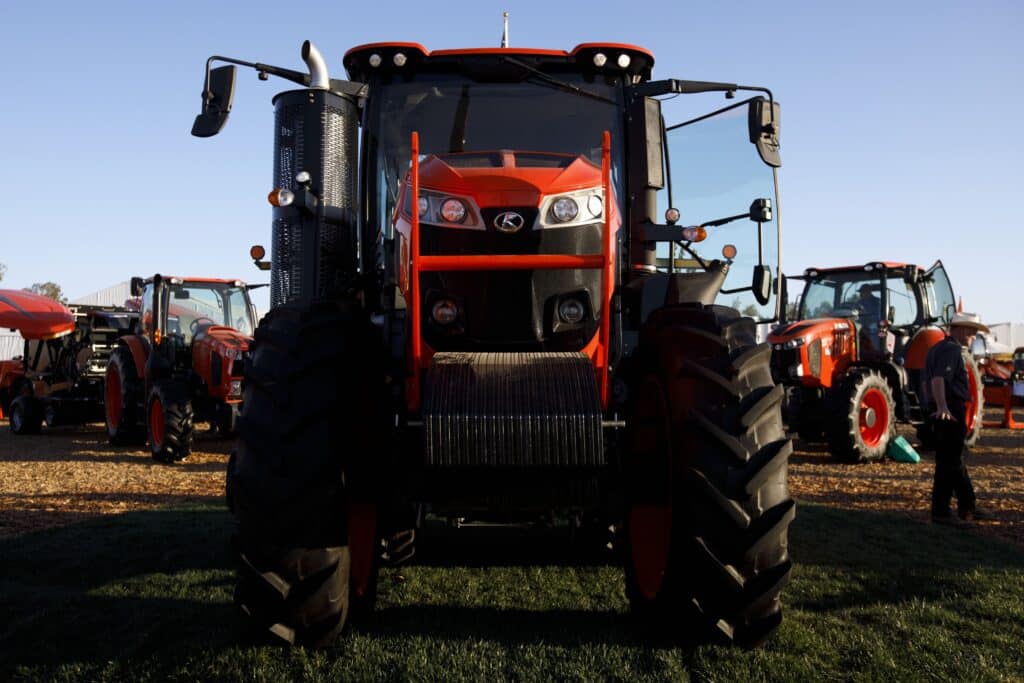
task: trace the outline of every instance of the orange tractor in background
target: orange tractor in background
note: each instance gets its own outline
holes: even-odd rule
[[[255,311],[247,291],[253,287],[238,280],[169,277],[157,274],[150,278],[131,278],[132,296],[139,296],[140,333],[121,337],[106,366],[105,397],[106,428],[110,442],[116,445],[148,443],[153,458],[164,463],[184,459],[192,449],[194,422],[209,422],[223,435],[234,434],[241,403],[243,366],[255,326]]]
[[[1024,347],[1018,347],[1011,353],[994,353],[987,349],[987,340],[979,338],[975,352],[979,357],[984,389],[985,404],[1003,409],[1003,416],[999,421],[985,422],[985,427],[997,427],[1011,429],[1024,429],[1024,422],[1018,422],[1013,415],[1013,409],[1024,406]]]
[[[850,463],[882,459],[894,434],[897,420],[914,424],[923,446],[934,447],[922,407],[928,403],[922,375],[928,350],[946,336],[943,328],[955,310],[953,289],[940,260],[927,270],[911,264],[874,262],[859,266],[806,270],[801,278],[805,283],[794,321],[779,326],[767,337],[773,351],[773,372],[777,381],[787,386],[784,413],[788,425],[806,440],[826,440],[834,457]],[[976,399],[968,404],[968,446],[977,440],[982,424],[981,378],[977,367],[965,349],[970,384]]]
[[[21,290],[0,290],[0,327],[18,330],[25,342],[21,357],[0,362],[0,415],[8,415],[12,432],[19,435],[37,433],[44,423],[49,427],[84,423],[100,419],[103,411],[103,376],[107,360],[119,337],[129,333],[135,321],[135,314],[123,308],[78,305],[67,307],[49,298]]]

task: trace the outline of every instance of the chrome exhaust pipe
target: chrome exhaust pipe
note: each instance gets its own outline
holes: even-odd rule
[[[319,51],[308,39],[302,44],[301,55],[309,70],[310,78],[309,87],[313,89],[320,89],[327,90],[331,86],[326,63]]]

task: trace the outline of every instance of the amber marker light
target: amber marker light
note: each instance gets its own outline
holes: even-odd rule
[[[261,260],[265,257],[266,253],[265,248],[261,245],[256,244],[252,246],[249,253],[251,258],[255,261]]]
[[[291,205],[294,201],[295,197],[293,191],[286,189],[274,188],[268,195],[268,200],[270,204],[276,207],[285,207]]]
[[[707,236],[707,232],[705,228],[701,226],[684,227],[682,231],[684,239],[691,242],[699,242],[705,240]]]
[[[722,253],[723,257],[730,261],[735,258],[738,252],[736,246],[731,244],[726,244],[722,249]]]

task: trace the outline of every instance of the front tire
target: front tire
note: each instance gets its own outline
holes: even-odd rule
[[[781,622],[781,590],[789,579],[792,564],[788,555],[787,531],[796,511],[785,480],[792,443],[786,438],[781,415],[783,388],[772,383],[769,346],[755,343],[755,323],[729,307],[692,305],[666,308],[653,313],[642,330],[633,373],[630,428],[626,458],[630,505],[627,514],[626,590],[633,613],[670,640],[722,640],[753,648],[771,635]]]
[[[891,388],[884,376],[876,370],[866,369],[854,369],[833,390],[830,402],[830,417],[826,435],[830,451],[836,459],[848,463],[871,462],[881,460],[885,455],[888,446],[895,435],[895,420],[894,401]]]
[[[227,493],[238,531],[235,543],[239,564],[235,601],[257,628],[293,644],[321,647],[335,641],[351,613],[371,611],[375,598],[377,563],[370,553],[375,552],[375,507],[355,502],[365,488],[349,463],[368,460],[380,450],[385,429],[378,429],[371,383],[375,348],[366,322],[360,314],[326,302],[308,307],[289,304],[273,309],[261,322],[249,351],[238,445],[228,470]],[[366,520],[353,530],[353,520]]]
[[[191,452],[193,441],[193,410],[184,386],[172,381],[157,382],[151,390],[147,403],[147,433],[151,454],[154,460],[163,463],[173,463],[185,459]]]

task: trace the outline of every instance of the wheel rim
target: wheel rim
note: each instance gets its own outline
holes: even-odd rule
[[[155,452],[161,449],[165,436],[165,422],[164,413],[161,400],[158,397],[153,399],[150,408],[150,427],[152,447]]]
[[[861,400],[859,411],[859,422],[860,432],[863,442],[870,447],[874,447],[880,444],[887,433],[890,419],[888,402],[883,392],[876,388],[872,387],[865,392]]]
[[[122,410],[120,373],[116,367],[110,366],[107,371],[105,383],[105,394],[104,398],[107,423],[108,428],[115,428],[120,422]]]
[[[660,591],[667,567],[672,535],[672,507],[671,486],[666,501],[635,503],[630,506],[628,522],[629,544],[633,574],[640,593],[647,599],[654,599]],[[648,453],[653,465],[645,468],[671,482],[671,456],[668,438],[667,412],[660,386],[651,381],[638,396],[635,421],[638,426],[638,435],[634,439],[634,451],[639,450],[640,454]],[[636,463],[637,468],[645,463]],[[660,457],[665,462],[657,462]]]

